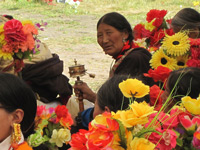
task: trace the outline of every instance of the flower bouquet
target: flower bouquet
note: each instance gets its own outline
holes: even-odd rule
[[[41,144],[45,145],[51,149],[54,149],[58,147],[62,147],[64,143],[65,144],[69,144],[68,143],[71,139],[70,127],[73,123],[73,121],[69,112],[65,105],[59,105],[55,108],[52,108],[46,109],[45,106],[38,106],[37,108],[37,112],[35,122],[35,133],[30,135],[27,140],[30,146],[35,147],[37,147],[41,145]]]
[[[133,29],[134,40],[135,40],[134,42],[138,44],[138,45],[147,49],[150,51],[154,51],[158,49],[160,47],[162,39],[164,38],[166,34],[171,35],[173,35],[174,34],[172,28],[171,30],[170,24],[171,20],[167,20],[164,18],[167,13],[167,11],[166,10],[162,10],[152,9],[147,13],[146,22],[144,23],[137,24]]]
[[[7,66],[3,71],[5,71],[11,67],[15,66],[15,72],[17,73],[21,71],[21,70],[24,66],[23,59],[27,58],[31,59],[31,55],[36,54],[39,52],[38,46],[36,43],[38,32],[37,28],[34,25],[31,21],[24,21],[20,22],[20,21],[15,19],[11,19],[0,26],[0,58],[2,58],[5,60],[9,59],[13,62]]]

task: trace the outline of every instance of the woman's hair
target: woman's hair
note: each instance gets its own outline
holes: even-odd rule
[[[197,27],[200,28],[200,16],[199,11],[198,13],[195,9],[189,8],[185,8],[181,10],[174,16],[174,18],[172,20],[171,25],[173,26],[177,26],[182,27],[182,30],[187,29],[192,29]]]
[[[105,110],[105,106],[107,106],[110,110],[115,112],[118,110],[124,110],[127,108],[128,108],[129,103],[129,99],[123,96],[123,95],[119,87],[119,83],[120,83],[124,80],[128,79],[129,78],[134,78],[127,75],[114,75],[114,76],[105,82],[100,88],[97,93],[97,103],[101,110]],[[149,98],[148,96],[140,99],[137,99],[137,101],[145,101],[149,102]],[[137,76],[136,78],[142,81],[145,85],[145,83],[141,80],[142,78],[139,79]],[[122,105],[123,103],[123,107]]]
[[[111,26],[117,29],[118,31],[123,32],[125,31],[128,32],[129,35],[127,40],[129,40],[131,42],[133,40],[132,29],[130,24],[124,16],[116,12],[110,12],[112,13],[108,13],[101,17],[98,22],[97,25],[97,30],[99,26],[99,25],[103,23]]]
[[[182,97],[187,95],[191,97],[191,98],[195,98],[195,99],[199,96],[200,92],[200,68],[199,68],[187,67],[189,68],[184,68],[177,70],[171,72],[167,82],[168,87],[170,92],[171,92],[174,87],[176,83],[177,82],[178,82],[176,87],[175,88],[175,92],[174,94],[179,97],[175,97],[176,101],[180,101]],[[178,81],[179,79],[179,83]]]
[[[11,74],[4,73],[0,73],[0,103],[5,110],[10,113],[15,111],[17,109],[22,109],[24,112],[24,116],[22,122],[19,124],[21,124],[21,128],[24,135],[26,137],[33,131],[31,131],[34,127],[34,121],[36,113],[37,106],[35,94],[32,91],[30,87],[28,87],[28,85],[19,78]]]

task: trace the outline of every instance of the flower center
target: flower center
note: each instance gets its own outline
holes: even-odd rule
[[[167,64],[167,62],[166,58],[161,58],[161,62],[163,65]]]
[[[179,45],[180,42],[178,41],[173,41],[173,45]]]
[[[177,62],[177,65],[180,66],[184,66],[186,64],[183,62]]]

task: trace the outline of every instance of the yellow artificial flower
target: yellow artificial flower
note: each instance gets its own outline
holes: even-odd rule
[[[198,6],[200,3],[199,1],[193,1],[193,5],[196,6]]]
[[[171,58],[166,55],[165,54],[162,49],[160,49],[156,51],[152,56],[151,61],[150,59],[150,64],[153,69],[155,69],[159,66],[167,67],[168,68],[172,70],[175,70],[176,68],[176,60],[173,58]]]
[[[156,18],[152,20],[152,21],[148,23],[149,22],[145,23],[145,29],[151,31],[152,31],[156,28],[153,24],[153,22],[154,22]]]
[[[0,33],[4,32],[4,27],[3,29],[4,25],[3,23],[1,26],[0,24]]]
[[[183,32],[179,32],[171,36],[167,35],[165,37],[162,42],[162,45],[163,49],[166,49],[167,54],[175,56],[178,56],[186,54],[188,52],[189,52],[190,47],[190,43],[189,38],[187,34]]]
[[[12,53],[7,52],[3,52],[0,48],[0,58],[3,58],[5,60],[12,60],[13,59],[12,54]]]
[[[187,110],[188,111],[193,114],[196,115],[200,115],[200,95],[197,99],[193,99],[189,96],[186,96],[182,98],[182,102],[184,106]]]
[[[180,56],[176,58],[177,63],[176,70],[178,70],[178,69],[187,67],[186,62],[187,64],[188,58],[187,54],[186,56]]]
[[[146,85],[142,83],[143,82],[135,78],[133,79],[128,79],[120,83],[119,82],[119,87],[124,96],[128,98],[134,97],[137,98],[141,98],[148,94],[150,90],[149,86]]]
[[[58,132],[56,129],[53,130],[51,138],[49,141],[51,143],[55,143],[58,147],[62,147],[63,145],[63,143],[69,142],[71,139],[71,134],[69,129],[67,129],[61,128],[61,130],[60,128]]]
[[[130,150],[154,150],[155,146],[156,145],[152,143],[146,139],[144,138],[140,138],[136,137],[131,141],[130,146]]]
[[[23,26],[27,24],[29,24],[34,25],[32,21],[28,20],[24,20],[26,21],[21,21],[21,22]]]
[[[144,124],[148,122],[148,116],[153,113],[157,111],[154,111],[154,107],[150,107],[145,101],[140,103],[139,103],[135,101],[134,100],[133,104],[130,105],[130,109],[125,111],[125,110],[115,112],[117,113],[112,113],[113,117],[114,118],[120,120],[125,127],[130,128],[138,124]]]

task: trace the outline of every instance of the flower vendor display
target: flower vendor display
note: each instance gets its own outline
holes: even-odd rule
[[[199,46],[200,42],[199,41],[200,39],[192,39],[188,37],[186,32],[179,32],[171,36],[167,35],[163,39],[161,47],[152,55],[152,59],[150,60],[150,64],[153,69],[155,69],[159,66],[162,66],[168,68],[172,70],[175,70],[186,67],[200,67],[200,50]]]
[[[24,65],[23,60],[27,58],[31,59],[31,55],[36,54],[39,52],[39,45],[38,47],[39,42],[37,39],[38,31],[37,29],[31,21],[20,21],[15,19],[11,19],[0,26],[0,58],[2,58],[5,60],[9,59],[13,60],[12,64],[8,64],[8,68],[13,66],[15,67],[15,71],[16,73],[20,72]],[[5,70],[7,69],[6,67]]]
[[[164,38],[166,34],[168,35],[172,35],[174,34],[172,28],[171,30],[170,24],[171,20],[167,20],[163,17],[165,17],[167,13],[167,10],[162,10],[152,9],[147,13],[146,22],[138,24],[133,28],[134,42],[138,44],[138,45],[147,49],[150,51],[154,51],[158,49],[160,47],[162,39]]]
[[[41,145],[41,144],[45,145],[51,149],[53,150],[58,147],[62,147],[64,143],[65,144],[69,144],[68,143],[71,139],[70,127],[73,123],[73,121],[69,112],[65,105],[59,105],[55,108],[52,108],[46,109],[46,107],[42,105],[37,107],[37,112],[35,122],[35,133],[30,135],[27,140],[30,146],[35,147],[37,147]]]

